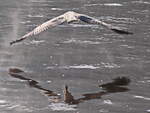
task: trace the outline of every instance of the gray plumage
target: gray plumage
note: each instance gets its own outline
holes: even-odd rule
[[[27,38],[32,36],[37,35],[42,32],[48,29],[64,23],[68,23],[68,24],[73,22],[76,21],[82,21],[89,24],[96,24],[101,25],[111,30],[112,30],[117,33],[122,34],[134,34],[130,32],[129,32],[119,28],[119,27],[112,26],[111,24],[108,24],[99,20],[94,18],[87,15],[82,14],[71,11],[69,11],[65,13],[48,21],[38,26],[30,32],[26,34],[19,39],[15,40],[11,42],[10,41],[10,45],[11,45],[18,42],[22,41]]]

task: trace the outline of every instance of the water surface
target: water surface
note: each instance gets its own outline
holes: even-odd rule
[[[0,90],[0,109],[2,113],[40,113],[59,112],[66,113],[66,111],[70,113],[134,113],[132,112],[141,113],[150,112],[150,88],[149,90],[150,82],[150,38],[149,40],[150,34],[150,4],[149,0],[125,0],[121,1],[117,0],[63,0],[59,1],[53,0],[4,0],[6,1],[1,0],[0,3]],[[133,35],[120,35],[115,33],[100,26],[93,25],[89,25],[81,23],[68,25],[60,25],[43,33],[36,37],[10,47],[9,42],[20,37],[38,25],[69,10],[71,10],[86,14],[114,25],[127,28],[133,32]],[[118,78],[123,78],[130,81],[128,84],[122,85],[112,85],[113,81]],[[23,70],[24,72],[12,77],[9,73],[9,68],[15,68]],[[68,85],[68,94],[71,100],[65,99],[65,86]]]

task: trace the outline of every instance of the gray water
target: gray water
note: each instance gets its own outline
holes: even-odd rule
[[[59,112],[64,113],[140,113],[146,113],[150,112],[150,32],[150,0],[68,0],[0,0],[0,113],[55,113]],[[89,25],[81,23],[69,25],[60,25],[41,34],[25,41],[12,46],[9,45],[9,42],[18,38],[42,23],[69,10],[71,10],[89,15],[114,25],[126,28],[133,32],[133,35],[120,35],[113,32],[100,26],[93,25]],[[74,103],[70,103],[64,100],[64,93],[63,93],[66,84],[68,86],[69,94],[73,100]],[[120,86],[113,85],[116,78],[124,78],[131,82]],[[23,70],[25,72],[18,75],[13,75],[9,74],[9,68],[15,68]]]

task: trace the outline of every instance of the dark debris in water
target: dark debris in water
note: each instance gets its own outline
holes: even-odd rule
[[[82,94],[80,95],[83,97],[75,99],[71,92],[70,92],[68,87],[66,84],[63,92],[64,97],[63,101],[66,103],[71,104],[78,104],[83,102],[86,101],[94,99],[101,99],[102,96],[107,94],[121,92],[125,92],[129,90],[126,86],[130,83],[130,79],[126,77],[116,77],[118,78],[114,78],[112,82],[109,82],[104,84],[98,85],[104,90],[102,91],[94,92]],[[37,89],[41,91],[48,97],[54,97],[49,100],[52,102],[58,102],[62,101],[61,96],[53,91],[50,90],[42,87],[43,86],[39,85],[39,82],[32,79],[26,77],[21,74],[21,72],[22,72],[26,73],[22,70],[17,68],[11,68],[10,70],[9,68],[9,73],[12,77],[27,81],[29,86]],[[27,76],[27,73],[26,74]]]

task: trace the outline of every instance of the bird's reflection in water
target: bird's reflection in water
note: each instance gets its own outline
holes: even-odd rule
[[[93,99],[99,99],[104,95],[111,94],[109,93],[125,92],[129,90],[126,86],[130,83],[130,79],[126,77],[118,77],[114,79],[113,80],[113,81],[108,83],[99,85],[99,87],[103,89],[103,90],[93,93],[90,93],[82,94],[82,97],[77,99],[74,98],[74,97],[69,90],[67,84],[65,87],[63,93],[64,91],[64,97],[63,101],[66,103],[71,104],[78,104],[85,101]],[[54,97],[50,99],[52,102],[60,102],[61,100],[61,96],[58,94],[50,90],[46,89],[39,85],[37,84],[40,83],[34,80],[23,76],[22,73],[26,73],[25,72],[19,69],[15,68],[11,68],[10,70],[9,68],[9,74],[13,77],[23,80],[27,81],[30,87],[32,87],[38,89],[43,92],[46,96],[50,97]]]

